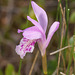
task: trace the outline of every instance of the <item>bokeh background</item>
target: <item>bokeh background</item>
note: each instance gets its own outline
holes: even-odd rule
[[[21,38],[23,37],[22,34],[18,34],[17,31],[19,29],[24,29],[29,27],[32,26],[32,23],[30,22],[29,21],[27,25],[27,15],[31,16],[32,18],[36,19],[33,11],[31,6],[30,4],[30,8],[29,10],[29,5],[30,1],[28,0],[0,0],[0,75],[17,75],[18,71],[20,58],[19,55],[16,54],[15,49],[16,45],[18,45],[20,41]],[[52,75],[56,69],[57,65],[57,62],[58,54],[57,54],[50,56],[50,52],[52,52],[58,49],[59,49],[59,38],[60,40],[59,35],[61,34],[61,30],[59,29],[54,35],[47,49],[47,57],[48,69],[49,75]],[[48,25],[46,34],[48,34],[48,31],[51,25],[54,21],[56,21],[57,10],[58,2],[57,0],[33,0],[46,11],[48,16]],[[36,43],[33,53],[27,53],[23,60],[22,64],[21,75],[28,75],[32,64],[37,51],[38,50],[40,49],[38,47]],[[74,33],[75,23],[75,0],[68,0],[68,6],[70,9],[69,26],[69,37],[72,37]],[[32,75],[43,75],[42,68],[41,54],[39,53],[37,60],[35,64],[35,66],[33,70]],[[62,6],[65,7],[65,0],[62,0]]]

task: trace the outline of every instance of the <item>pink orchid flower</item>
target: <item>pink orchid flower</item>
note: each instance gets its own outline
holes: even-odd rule
[[[22,30],[18,29],[18,33],[23,32],[23,38],[21,40],[19,45],[17,46],[16,47],[16,52],[19,56],[20,55],[21,58],[23,59],[23,58],[27,52],[32,53],[33,52],[35,43],[37,42],[40,50],[41,52],[42,57],[45,53],[45,51],[53,35],[59,27],[59,22],[55,21],[57,22],[54,22],[50,28],[47,38],[46,40],[46,36],[45,33],[47,28],[48,20],[46,12],[33,1],[31,1],[31,4],[34,11],[36,17],[38,21],[38,22],[32,19],[28,16],[27,15],[27,19],[33,23],[35,25],[24,30]]]

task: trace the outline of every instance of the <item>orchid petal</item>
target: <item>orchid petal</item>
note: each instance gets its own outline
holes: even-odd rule
[[[18,29],[19,30],[16,32],[20,33],[24,31],[19,29]]]
[[[34,11],[36,17],[38,21],[42,27],[45,32],[46,32],[47,24],[48,24],[48,20],[46,12],[33,1],[31,1],[32,7]]]
[[[42,38],[42,34],[39,29],[35,26],[31,26],[33,27],[30,27],[24,30],[23,35],[25,38],[33,40],[33,39],[37,39]]]
[[[47,39],[45,45],[45,47],[47,47],[53,35],[57,30],[59,27],[59,22],[55,21],[57,22],[54,22],[50,28]]]
[[[28,16],[27,15],[27,19],[33,23],[33,24],[39,28],[40,31],[41,29],[41,32],[44,32],[42,28],[38,22]]]
[[[34,49],[34,46],[36,42],[36,40],[31,40],[24,38],[22,38],[19,45],[15,47],[17,48],[15,49],[17,54],[20,55],[21,59],[24,59],[22,58],[26,55],[27,51],[28,53],[32,53]]]

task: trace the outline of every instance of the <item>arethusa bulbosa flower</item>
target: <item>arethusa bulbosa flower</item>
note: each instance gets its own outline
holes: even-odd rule
[[[46,35],[45,35],[47,27],[48,21],[47,15],[45,11],[33,1],[31,1],[31,4],[36,17],[38,21],[36,21],[28,16],[27,17],[28,20],[31,21],[34,26],[28,28],[24,30],[22,30],[18,29],[18,33],[23,32],[23,37],[20,42],[20,44],[16,46],[16,50],[15,48],[17,54],[20,55],[21,58],[23,59],[23,58],[27,52],[30,53],[32,53],[34,49],[34,46],[37,41],[38,45],[38,46],[41,52],[41,55],[44,56],[45,52],[46,49],[53,35],[57,30],[59,27],[59,22],[57,21],[54,22],[51,26],[48,33],[47,39],[46,40]]]

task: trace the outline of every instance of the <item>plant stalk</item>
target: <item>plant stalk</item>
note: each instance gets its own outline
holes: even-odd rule
[[[47,62],[46,55],[46,51],[44,56],[42,56],[42,63],[43,71],[44,75],[47,75]]]
[[[22,64],[22,59],[20,59],[19,70],[18,71],[18,75],[20,75],[21,68]]]
[[[74,54],[72,55],[75,55],[75,35],[73,35],[74,45],[74,53],[73,51]],[[74,75],[75,73],[75,56],[74,58]]]

